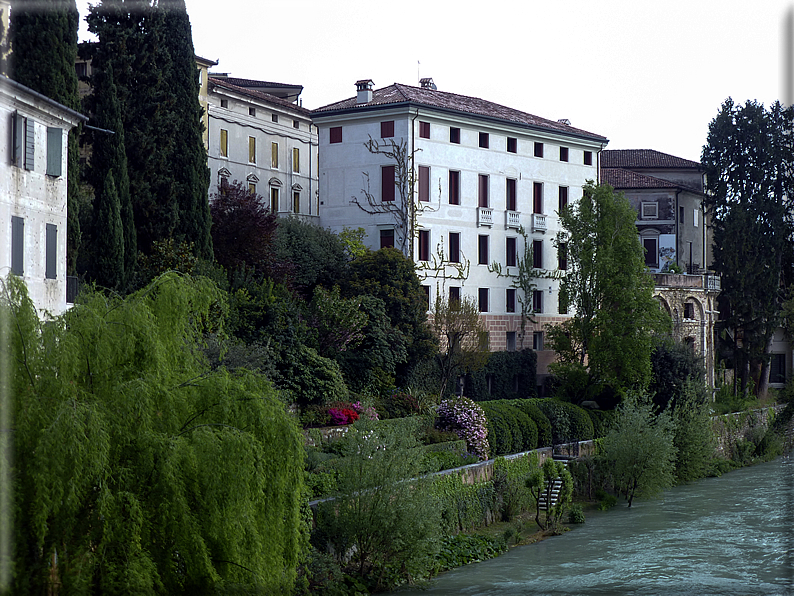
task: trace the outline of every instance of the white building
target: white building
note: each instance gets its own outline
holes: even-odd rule
[[[210,194],[214,194],[220,185],[237,181],[265,198],[271,210],[281,216],[294,215],[316,222],[318,218],[317,134],[311,120],[311,112],[296,103],[303,87],[234,78],[210,73],[207,86],[207,120],[208,162],[211,172]]]
[[[4,76],[0,75],[0,276],[5,277],[10,271],[22,278],[40,314],[58,315],[67,308],[66,248],[67,225],[67,140],[69,131],[86,117]]]
[[[477,300],[489,333],[489,344],[492,351],[534,346],[538,351],[538,374],[543,375],[554,353],[543,350],[543,325],[565,319],[558,304],[558,279],[566,267],[565,256],[552,242],[560,228],[557,212],[561,204],[580,199],[584,182],[598,178],[598,155],[608,141],[605,137],[572,127],[567,120],[552,121],[480,99],[437,90],[431,79],[422,79],[420,88],[396,83],[375,91],[370,80],[357,81],[357,96],[314,110],[313,120],[319,131],[321,224],[337,232],[346,227],[364,227],[369,248],[395,245],[414,257],[431,303],[439,291],[453,298],[463,294]],[[532,295],[524,296],[513,286],[526,243],[518,229],[524,228],[535,266],[549,276],[538,278]],[[401,182],[399,161],[371,151],[366,145],[371,139],[382,148],[405,147],[407,175]],[[410,197],[417,218],[401,222],[401,188]],[[533,308],[535,321],[526,327],[526,337],[521,336],[521,300]]]

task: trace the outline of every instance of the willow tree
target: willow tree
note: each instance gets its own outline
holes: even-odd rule
[[[213,590],[256,589],[264,593],[289,592],[303,544],[299,511],[303,469],[302,439],[294,423],[263,377],[247,372],[231,374],[222,369],[211,371],[197,347],[203,330],[215,321],[220,297],[211,282],[169,274],[123,300],[88,291],[66,315],[42,325],[20,281],[12,276],[5,284],[1,307],[10,331],[10,385],[14,409],[13,509],[14,513],[14,593],[41,593],[59,583],[67,594],[120,593],[191,594]]]

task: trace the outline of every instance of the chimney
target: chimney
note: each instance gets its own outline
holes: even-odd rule
[[[374,82],[370,79],[363,79],[356,82],[357,96],[357,104],[361,104],[368,103],[372,101],[373,95],[372,87]]]
[[[433,81],[433,78],[427,77],[420,79],[420,87],[424,89],[437,90],[437,87]]]
[[[558,123],[568,126],[572,125],[571,124],[570,120],[566,118],[562,118],[564,119],[558,119]]]

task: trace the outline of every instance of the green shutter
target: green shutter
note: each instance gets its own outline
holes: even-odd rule
[[[46,254],[45,277],[48,279],[56,279],[57,275],[57,226],[53,224],[46,224]]]
[[[12,150],[11,163],[17,167],[21,167],[23,163],[24,134],[25,120],[19,113],[15,112],[12,116],[13,144]]]
[[[46,174],[51,176],[60,177],[62,174],[62,129],[55,127],[47,127],[47,167]]]
[[[25,145],[24,168],[30,171],[34,171],[35,147],[35,128],[34,121],[28,117],[25,121]]]
[[[12,226],[11,233],[12,246],[11,257],[11,272],[21,277],[24,273],[24,219],[20,217],[12,216],[11,221]]]

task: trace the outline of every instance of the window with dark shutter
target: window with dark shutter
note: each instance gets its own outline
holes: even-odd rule
[[[590,151],[585,151],[584,154],[584,158],[583,160],[585,165],[592,165],[592,152]]]
[[[488,312],[489,310],[488,297],[489,299],[489,292],[488,288],[478,288],[478,308],[480,312]]]
[[[427,203],[430,199],[430,168],[427,166],[419,166],[419,200]]]
[[[342,142],[342,126],[336,127],[330,127],[330,143],[333,144]]]
[[[449,171],[449,182],[448,199],[450,205],[460,205],[460,171]]]
[[[56,279],[57,275],[57,226],[53,224],[46,224],[46,253],[45,276],[48,279]]]
[[[13,144],[11,157],[12,159],[11,163],[18,167],[22,167],[23,165],[25,141],[25,118],[17,113],[12,114],[12,140]]]
[[[517,153],[517,138],[509,137],[507,137],[507,152],[516,153]]]
[[[543,240],[533,240],[533,267],[536,269],[543,269]]]
[[[489,253],[488,247],[489,241],[489,237],[486,235],[478,235],[478,264],[484,265],[488,265]]]
[[[394,248],[394,228],[389,229],[384,229],[380,230],[380,248]]]
[[[389,138],[394,136],[394,120],[390,121],[385,121],[380,123],[381,131],[381,138]]]
[[[482,148],[489,148],[489,133],[480,132],[479,135],[479,147]]]
[[[533,312],[539,313],[542,312],[542,304],[543,292],[539,290],[534,290],[532,296]]]
[[[534,145],[534,156],[540,158],[542,158],[544,154],[544,148],[543,143],[539,142],[535,142]]]
[[[429,251],[430,241],[430,234],[429,230],[420,230],[418,239],[419,249],[419,261],[429,261],[429,257],[430,249]]]
[[[395,198],[395,165],[381,166],[381,200],[384,202],[392,202]]]
[[[560,147],[560,161],[567,162],[569,161],[569,152],[567,147]]]
[[[460,144],[460,128],[456,127],[450,127],[450,143],[459,144]]]
[[[460,303],[460,287],[452,286],[449,289],[449,301],[450,307]]]
[[[421,122],[420,120],[419,127],[419,134],[420,138],[430,139],[430,122]]]
[[[489,206],[488,187],[488,175],[479,174],[478,177],[478,206],[486,208]]]
[[[506,260],[505,264],[509,267],[513,267],[517,265],[516,237],[507,237],[506,240]]]
[[[516,290],[513,288],[508,288],[506,291],[506,312],[510,313],[514,313],[516,310]]]
[[[449,235],[449,258],[450,262],[455,263],[460,263],[460,233],[450,232]]]
[[[557,248],[558,254],[558,270],[567,270],[567,243],[560,243]]]
[[[535,182],[533,185],[533,213],[539,214],[543,213],[543,184],[539,182]]]
[[[507,178],[506,181],[506,206],[507,210],[512,211],[517,211],[517,194],[516,187],[517,183],[515,179]]]
[[[567,207],[568,201],[568,187],[561,186],[559,189],[559,214]]]
[[[11,272],[21,277],[24,273],[24,218],[13,216],[11,218]]]
[[[25,145],[24,168],[30,171],[34,170],[35,152],[35,125],[33,120],[28,117],[25,121]]]

